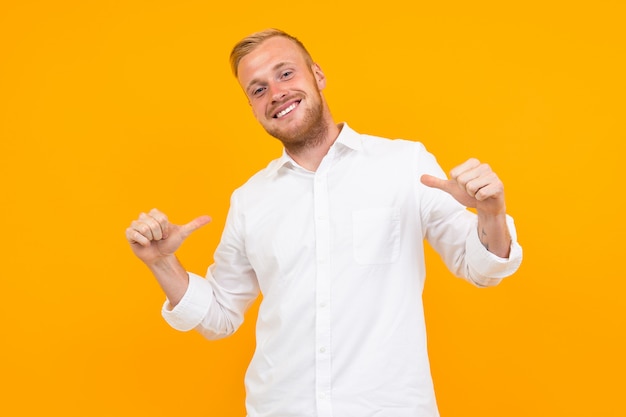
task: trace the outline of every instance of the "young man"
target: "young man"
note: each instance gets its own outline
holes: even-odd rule
[[[210,221],[205,215],[181,226],[170,223],[158,209],[139,216],[125,232],[135,254],[150,268],[168,298],[161,313],[174,328],[181,330],[195,329],[210,339],[228,336],[238,328],[249,305],[263,292],[257,323],[257,346],[246,376],[248,416],[302,417],[325,416],[437,417],[438,413],[429,369],[421,293],[425,275],[423,241],[427,238],[452,272],[481,287],[493,285],[517,270],[522,257],[511,218],[506,215],[503,184],[488,166],[472,158],[454,169],[448,181],[432,155],[418,142],[384,139],[357,133],[346,124],[335,124],[323,94],[325,75],[298,40],[276,29],[251,35],[235,46],[231,55],[233,70],[256,117],[269,134],[283,142],[284,153],[233,193],[228,219],[212,265],[205,278],[186,272],[174,254],[187,236]],[[475,207],[476,215],[465,207]]]

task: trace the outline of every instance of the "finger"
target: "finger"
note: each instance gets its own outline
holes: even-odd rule
[[[480,166],[481,164],[479,160],[475,158],[471,158],[463,163],[453,168],[450,172],[450,178],[455,180],[464,174],[466,175],[474,170]]]
[[[163,235],[160,223],[153,217],[145,213],[141,213],[139,220],[148,226],[152,235],[152,240],[161,240],[163,237]]]
[[[475,192],[475,198],[480,201],[501,196],[504,191],[504,187],[502,183],[495,173],[492,173],[488,175],[480,178],[476,182],[480,181],[481,184]]]
[[[182,226],[182,231],[185,238],[189,236],[189,235],[210,222],[211,218],[205,215],[197,218],[186,224]]]
[[[164,239],[163,226],[159,221],[159,220],[155,218],[151,215],[143,213],[140,214],[139,219],[150,227],[150,231],[152,232],[152,238],[155,240],[159,240]]]
[[[144,222],[140,220],[136,220],[131,223],[131,228],[143,236],[149,241],[153,240],[154,238],[150,226]]]
[[[488,174],[489,175],[479,175],[469,180],[465,179],[466,182],[464,184],[462,179],[457,180],[460,184],[470,196],[475,197],[479,191],[490,184],[493,180],[492,176]]]
[[[150,216],[157,221],[160,227],[163,239],[166,239],[169,234],[169,221],[166,215],[155,208],[153,208],[149,213]]]
[[[136,230],[131,227],[130,227],[126,229],[126,235],[127,241],[131,244],[138,244],[142,246],[146,247],[150,245],[150,240],[148,239]]]
[[[486,164],[481,164],[476,167],[467,170],[459,174],[454,178],[462,188],[472,195],[474,195],[477,190],[486,184],[487,181],[489,181],[490,177],[493,173],[490,166]],[[470,186],[473,182],[474,186]]]

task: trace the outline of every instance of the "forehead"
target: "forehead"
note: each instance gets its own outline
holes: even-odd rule
[[[238,78],[241,85],[246,86],[250,81],[272,72],[273,68],[280,64],[286,63],[300,65],[298,64],[306,65],[304,53],[298,45],[290,39],[280,36],[275,36],[264,41],[260,44],[251,52],[243,57],[238,64]]]

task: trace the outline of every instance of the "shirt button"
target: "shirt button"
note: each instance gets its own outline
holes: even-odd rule
[[[325,353],[326,352],[326,348],[324,347],[322,347],[318,350],[322,353]]]
[[[322,308],[326,307],[327,303],[326,302],[322,302],[318,305]]]
[[[326,398],[326,394],[322,392],[322,393],[319,394],[319,398],[321,399],[325,399]]]

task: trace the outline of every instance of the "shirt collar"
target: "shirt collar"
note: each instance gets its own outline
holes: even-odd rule
[[[359,134],[349,127],[347,123],[344,122],[340,124],[341,130],[336,140],[331,147],[343,147],[358,151],[362,149],[362,142]],[[267,177],[271,176],[277,173],[282,167],[287,165],[294,166],[298,166],[298,164],[289,156],[284,148],[283,149],[281,157],[271,162],[267,169]]]
[[[333,146],[337,144],[347,147],[354,150],[358,151],[362,149],[362,141],[359,133],[355,132],[352,128],[349,127],[347,123],[344,122],[340,124],[341,130],[339,135]]]

